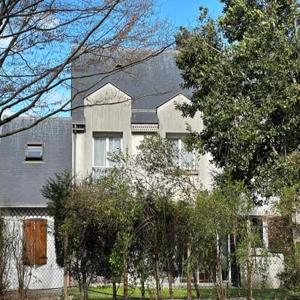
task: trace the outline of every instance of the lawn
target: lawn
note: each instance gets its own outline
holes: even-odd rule
[[[300,296],[293,296],[288,295],[285,291],[277,289],[266,289],[264,290],[254,290],[253,295],[255,300],[282,300],[287,299],[293,300],[300,299]],[[112,298],[112,291],[111,287],[91,287],[89,291],[89,299],[92,300],[104,299],[111,300]],[[200,290],[201,299],[207,299],[211,298],[213,299],[215,295],[214,289],[204,288]],[[186,289],[182,288],[174,288],[174,299],[186,299]],[[140,290],[137,288],[130,290],[129,294],[129,298],[133,300],[140,299],[141,297]],[[229,292],[230,299],[239,296],[238,290],[232,287]],[[74,288],[70,290],[70,294],[74,296],[74,300],[79,299],[79,290]],[[164,288],[162,292],[163,299],[168,299],[168,289]],[[151,295],[154,296],[154,290],[149,290],[146,294],[146,298],[152,298]],[[246,289],[240,289],[240,296],[246,296]],[[118,296],[122,299],[122,288],[118,288]],[[193,297],[196,298],[196,294],[193,290]]]

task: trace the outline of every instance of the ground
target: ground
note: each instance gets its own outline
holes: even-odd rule
[[[277,289],[267,289],[263,290],[254,290],[253,296],[255,300],[295,300],[300,299],[300,295],[292,295],[283,290]],[[112,298],[112,291],[111,287],[91,287],[89,293],[89,300],[95,300],[99,299],[104,300],[104,299],[111,300]],[[205,299],[214,298],[215,292],[211,289],[205,288],[207,289],[201,289],[200,292],[201,299]],[[229,297],[237,299],[240,291],[240,297],[246,296],[246,290],[242,289],[240,290],[232,288],[229,292]],[[182,288],[175,288],[174,291],[174,299],[186,299],[186,289]],[[137,287],[136,289],[131,289],[129,295],[129,299],[140,299],[141,297],[140,291]],[[73,295],[75,300],[79,299],[79,293],[78,289],[71,289],[71,295]],[[163,298],[168,299],[168,289],[163,289]],[[118,295],[121,299],[122,295],[122,291],[121,287],[118,291]],[[146,298],[151,298],[151,291],[146,293]],[[196,298],[196,294],[194,290],[193,293],[194,299]]]

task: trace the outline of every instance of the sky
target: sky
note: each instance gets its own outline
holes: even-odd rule
[[[200,5],[206,7],[209,9],[209,15],[214,18],[216,18],[221,14],[223,5],[219,0],[156,0],[158,7],[160,11],[161,17],[169,19],[176,27],[183,26],[188,27],[192,27],[195,23],[197,19]]]
[[[154,0],[155,5],[156,5],[160,15],[159,15],[162,19],[166,19],[173,25],[176,32],[180,26],[183,26],[191,29],[191,28],[195,27],[199,13],[199,7],[202,6],[209,8],[209,15],[214,18],[216,18],[221,15],[223,6],[219,0]],[[70,90],[61,87],[58,91],[54,91],[46,96],[54,99],[61,98],[70,98]]]

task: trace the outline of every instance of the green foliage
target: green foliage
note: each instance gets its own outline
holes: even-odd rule
[[[119,177],[125,178],[128,183],[136,201],[136,216],[133,226],[133,235],[131,257],[132,264],[140,274],[136,274],[143,282],[149,275],[153,275],[156,281],[157,288],[156,293],[159,293],[160,287],[160,273],[164,272],[172,276],[178,274],[176,268],[176,261],[182,260],[186,252],[186,241],[182,237],[188,237],[187,231],[182,213],[174,200],[179,197],[183,200],[180,203],[192,201],[192,197],[196,190],[187,172],[178,165],[179,154],[169,141],[157,135],[150,136],[146,136],[138,148],[138,154],[131,157],[120,154],[113,159],[118,163]],[[183,234],[183,227],[186,232]]]
[[[201,17],[199,27],[189,33],[185,28],[177,36],[177,44],[180,51],[177,59],[177,63],[182,72],[185,87],[194,89],[191,105],[180,106],[185,115],[193,115],[198,110],[203,113],[204,130],[200,134],[194,133],[194,144],[202,152],[211,153],[215,162],[218,166],[229,170],[234,179],[244,180],[246,185],[265,194],[264,187],[270,185],[269,176],[274,171],[274,162],[281,157],[298,149],[300,133],[299,102],[300,90],[299,86],[300,74],[300,46],[296,23],[299,13],[299,2],[295,0],[267,1],[254,1],[239,0],[235,1],[225,1],[224,13],[217,22],[210,19]]]
[[[69,236],[69,255],[71,262],[71,270],[79,281],[82,275],[88,276],[90,281],[96,275],[100,275],[108,277],[112,276],[112,271],[109,259],[112,252],[120,225],[120,217],[121,212],[119,209],[121,198],[119,194],[112,192],[112,187],[108,184],[109,180],[105,180],[96,182],[85,181],[78,183],[68,198],[66,205],[67,212],[62,229]]]
[[[56,256],[56,260],[58,265],[62,267],[64,259],[63,248],[63,238],[61,234],[61,227],[65,220],[67,211],[65,206],[68,197],[72,189],[73,185],[73,179],[71,175],[67,170],[59,174],[55,174],[54,178],[50,178],[46,184],[42,187],[41,192],[44,197],[49,200],[48,205],[48,211],[50,215],[54,217],[55,242]]]
[[[217,257],[216,253],[217,249],[217,241],[226,238],[233,232],[239,221],[241,214],[245,214],[248,209],[243,198],[243,194],[244,188],[242,183],[233,183],[228,181],[223,187],[218,187],[209,193],[205,191],[199,193],[192,214],[191,227],[193,238],[192,240],[193,244],[192,248],[197,257],[201,256],[200,264],[202,263],[201,267],[203,270],[213,272],[217,263]],[[224,253],[224,255],[228,255],[228,253]]]
[[[254,299],[261,300],[261,299],[268,300],[278,299],[279,300],[290,299],[300,299],[296,297],[288,297],[289,295],[287,292],[282,289],[255,289],[254,292]],[[95,300],[98,299],[111,299],[112,295],[112,291],[111,287],[105,286],[97,287],[90,288],[89,293],[89,299]],[[215,299],[216,295],[214,289],[210,288],[201,288],[201,299]],[[174,288],[174,299],[186,299],[186,288]],[[229,292],[231,297],[246,296],[247,292],[245,289],[239,289],[231,288]],[[129,295],[129,299],[141,299],[141,294],[139,289],[135,288],[130,290]],[[168,294],[168,289],[164,288],[162,292],[163,299],[167,299],[169,295]],[[72,289],[70,294],[74,295],[74,299],[79,299],[78,294],[78,290]],[[123,297],[122,290],[118,289],[118,297],[121,298]],[[146,292],[146,299],[150,299],[151,290]],[[197,296],[193,289],[193,299]]]
[[[296,253],[293,255],[288,256],[285,260],[285,267],[284,272],[280,273],[279,277],[282,282],[284,287],[295,292],[300,293],[300,280],[299,282],[300,274],[300,267],[298,263],[297,262],[297,258]]]

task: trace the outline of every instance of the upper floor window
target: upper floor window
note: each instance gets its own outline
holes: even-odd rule
[[[184,136],[169,134],[168,133],[167,138],[172,144],[178,153],[179,157],[178,158],[178,162],[180,166],[186,169],[195,169],[195,153],[190,151],[189,152],[186,145],[184,142]]]
[[[26,146],[25,156],[25,160],[28,161],[42,161],[43,159],[43,145],[40,143],[28,143]]]
[[[94,164],[93,162],[94,167],[111,167],[115,165],[113,161],[109,159],[111,154],[117,153],[121,151],[122,147],[122,135],[120,134],[95,134],[94,137]]]

